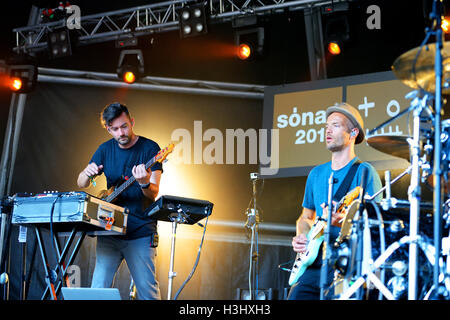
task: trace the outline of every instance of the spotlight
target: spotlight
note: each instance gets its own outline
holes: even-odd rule
[[[179,14],[180,34],[181,38],[195,36],[207,33],[206,17],[205,10],[205,6],[202,4],[193,5],[184,7],[180,9]]]
[[[12,91],[17,92],[21,89],[23,84],[21,79],[16,77],[12,77],[14,78],[10,78],[9,82],[9,86]]]
[[[47,41],[49,53],[51,58],[57,58],[61,57],[70,56],[72,53],[71,43],[68,29],[67,28],[51,31],[47,33]]]
[[[350,39],[350,26],[347,17],[343,14],[339,13],[339,15],[333,14],[326,15],[327,19],[324,30],[324,38],[325,44],[329,53],[333,55],[338,55],[342,52],[345,45]]]
[[[333,55],[339,55],[341,53],[341,49],[338,41],[332,41],[328,43],[327,48],[329,52]]]
[[[131,71],[126,71],[123,77],[123,78],[125,82],[130,84],[135,82],[136,78],[135,74]]]
[[[264,50],[264,28],[260,27],[249,29],[240,29],[235,32],[235,42],[237,53],[237,57],[242,60],[253,60],[257,57],[263,56]]]
[[[243,43],[238,46],[238,50],[237,54],[238,56],[241,60],[245,60],[249,58],[250,57],[252,53],[252,49],[251,49],[250,45],[246,44],[247,43]]]
[[[18,93],[27,93],[33,91],[35,87],[37,81],[37,77],[38,73],[37,64],[32,57],[23,55],[19,55],[12,58],[8,61],[8,85],[11,90]]]
[[[441,23],[441,27],[445,34],[446,33],[450,33],[450,17],[447,17],[443,18]]]
[[[141,78],[145,75],[144,60],[142,52],[140,49],[128,50],[122,50],[120,54],[119,61],[117,69],[117,74],[120,79],[129,84],[134,83],[137,79]]]

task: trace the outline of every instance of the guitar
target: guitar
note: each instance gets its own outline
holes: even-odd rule
[[[297,254],[294,264],[291,270],[289,281],[290,286],[294,285],[306,270],[316,259],[324,239],[324,231],[326,227],[326,220],[323,218],[317,218],[307,235],[308,244],[305,252]],[[344,213],[344,220],[346,220],[348,206],[358,197],[361,191],[361,187],[358,186],[341,199],[339,203],[335,207],[337,213]]]
[[[111,187],[110,189],[101,191],[98,197],[105,201],[110,203],[116,199],[119,195],[136,181],[135,177],[133,175],[119,186],[117,187]],[[145,165],[145,169],[147,170],[157,163],[162,163],[173,150],[175,145],[171,142],[166,148],[162,149],[149,161]]]

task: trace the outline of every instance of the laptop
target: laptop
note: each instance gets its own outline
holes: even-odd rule
[[[61,289],[64,300],[121,300],[120,291],[116,288],[88,288],[62,287]]]

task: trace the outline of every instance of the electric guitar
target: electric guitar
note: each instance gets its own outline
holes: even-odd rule
[[[318,255],[319,251],[324,239],[324,232],[327,224],[325,218],[317,218],[307,235],[308,244],[305,252],[297,254],[294,264],[291,270],[289,281],[290,286],[294,285],[310,265],[314,262]],[[335,207],[335,212],[344,213],[344,221],[346,218],[348,206],[358,197],[362,189],[358,186],[343,197]]]
[[[116,187],[114,186],[107,190],[101,191],[98,197],[105,201],[110,203],[114,201],[119,195],[136,181],[135,177],[131,175],[131,177],[123,182],[120,186]],[[154,156],[150,161],[145,164],[145,169],[147,170],[157,163],[162,163],[173,150],[175,145],[172,143],[165,148],[160,150],[157,155]]]

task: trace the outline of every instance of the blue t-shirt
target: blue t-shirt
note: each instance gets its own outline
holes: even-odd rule
[[[322,217],[322,209],[321,204],[328,204],[329,180],[332,171],[334,180],[333,189],[333,198],[341,185],[352,165],[359,158],[355,157],[344,167],[338,170],[332,170],[331,167],[331,161],[317,166],[313,168],[308,177],[307,180],[303,202],[303,207],[316,211],[317,216]],[[361,184],[362,171],[365,167],[367,173],[366,186],[363,186],[367,195],[372,195],[382,188],[380,177],[374,167],[370,163],[364,162],[359,165],[359,166],[348,190],[345,191],[343,196]],[[376,197],[377,201],[381,200],[381,194]],[[338,201],[342,199],[337,199]]]
[[[120,186],[124,181],[133,176],[132,171],[133,166],[147,163],[161,150],[156,142],[141,136],[140,135],[137,141],[130,149],[124,149],[120,148],[115,140],[111,139],[101,144],[94,154],[90,162],[94,162],[98,165],[103,165],[103,172],[106,177],[107,185],[108,189],[113,186]],[[119,206],[128,208],[129,212],[127,224],[127,234],[119,237],[126,239],[135,239],[148,236],[157,231],[157,225],[156,221],[145,216],[145,211],[152,202],[151,200],[144,196],[138,183],[134,182],[117,197],[113,202]],[[162,170],[162,164],[158,162],[152,166],[151,171]]]

